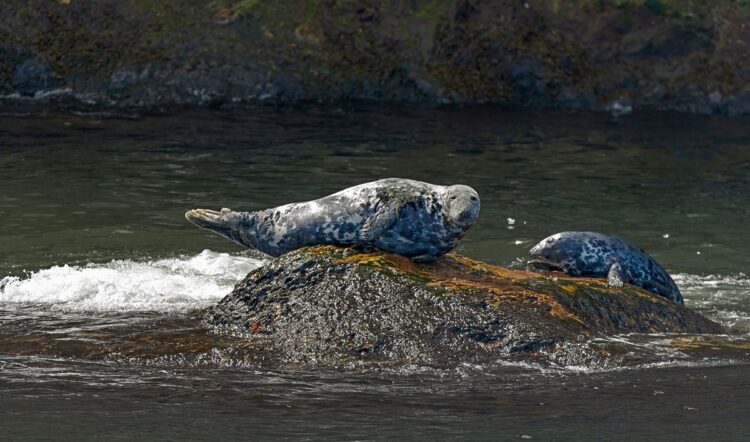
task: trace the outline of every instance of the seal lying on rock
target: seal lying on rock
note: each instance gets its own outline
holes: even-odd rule
[[[240,244],[274,256],[305,246],[326,244],[357,247],[366,250],[377,249],[406,256],[418,261],[430,261],[452,250],[477,219],[480,209],[480,201],[477,193],[470,187],[463,185],[441,186],[405,179],[390,178],[358,185],[320,199],[253,212],[235,212],[225,208],[220,212],[203,209],[190,210],[186,214],[187,219],[198,226],[218,233]]]
[[[683,305],[683,298],[676,284],[663,267],[641,249],[622,238],[616,236],[593,232],[561,232],[544,239],[530,250],[531,257],[530,266],[537,269],[560,270],[570,275],[577,276],[607,277],[609,285],[619,287],[625,283],[629,283]]]

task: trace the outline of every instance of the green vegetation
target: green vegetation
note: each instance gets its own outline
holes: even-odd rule
[[[437,25],[441,18],[446,17],[453,3],[451,0],[429,0],[422,3],[416,10],[416,15],[425,20],[433,26]]]
[[[80,81],[105,95],[110,77],[123,70],[199,70],[203,73],[176,85],[170,72],[157,75],[163,82],[160,93],[148,93],[149,100],[159,100],[206,87],[192,82],[226,83],[226,79],[211,76],[237,72],[237,85],[219,90],[247,90],[242,96],[267,96],[266,89],[304,100],[352,99],[443,103],[493,102],[534,107],[570,107],[604,109],[617,100],[627,100],[636,107],[656,107],[697,112],[750,113],[750,103],[736,98],[750,92],[743,62],[750,54],[744,43],[750,39],[750,0],[589,0],[528,2],[528,8],[504,2],[464,5],[448,0],[388,1],[383,2],[299,0],[284,1],[230,0],[166,2],[151,0],[117,0],[112,3],[99,3],[8,0],[0,8],[6,18],[0,25],[0,41],[21,55],[0,59],[0,90],[10,82],[22,58],[34,54],[49,64],[65,85]]]

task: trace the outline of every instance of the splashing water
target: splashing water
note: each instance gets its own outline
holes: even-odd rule
[[[237,256],[205,250],[199,254],[191,257],[178,257],[145,262],[127,260],[114,260],[105,264],[90,264],[83,266],[56,266],[31,273],[27,278],[7,277],[0,280],[0,302],[11,303],[38,303],[50,305],[53,309],[87,311],[182,311],[206,306],[229,293],[234,285],[250,271],[261,266],[263,261],[249,257]]]

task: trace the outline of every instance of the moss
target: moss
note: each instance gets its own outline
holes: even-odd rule
[[[665,14],[666,10],[666,6],[660,1],[662,0],[645,0],[644,5],[647,8],[653,12],[659,14]]]
[[[434,27],[437,25],[442,18],[446,17],[453,3],[452,1],[444,0],[430,0],[422,2],[416,11],[417,16],[418,16],[425,20]]]
[[[334,257],[333,264],[353,264],[389,270],[408,278],[415,278],[433,287],[464,288],[490,290],[500,296],[507,296],[521,294],[528,296],[531,291],[541,291],[567,297],[584,296],[587,292],[606,296],[623,295],[633,299],[644,298],[660,303],[669,303],[669,301],[634,286],[627,285],[623,288],[608,287],[605,279],[573,277],[558,273],[546,274],[511,269],[474,260],[461,255],[451,253],[434,262],[426,263],[416,263],[403,256],[382,252],[364,252],[332,246],[316,246],[302,250],[318,257]],[[539,297],[535,294],[530,296]]]
[[[566,293],[572,296],[575,296],[578,291],[578,286],[574,285],[568,284],[566,285],[560,285],[559,287]]]
[[[423,282],[430,282],[429,275],[423,272],[411,261],[403,256],[381,252],[374,252],[372,253],[355,253],[335,260],[334,263],[354,264],[376,268],[382,270],[389,270],[396,274],[400,275]],[[324,250],[317,250],[313,252],[319,255],[329,253],[331,247]]]
[[[577,296],[582,278],[561,277],[557,276],[551,277],[525,271],[509,269],[473,260],[457,254],[450,254],[433,263],[415,263],[402,256],[380,252],[372,253],[356,253],[335,259],[333,263],[356,264],[393,272],[407,278],[425,283],[432,288],[452,290],[466,290],[489,293],[493,296],[492,302],[503,302],[503,298],[527,299],[547,307],[551,315],[564,320],[571,320],[583,325],[584,321],[566,308],[559,298]],[[341,251],[329,246],[322,246],[308,249],[310,253],[320,256],[336,253],[340,255]],[[588,285],[587,290],[610,295],[613,290],[605,285]],[[651,298],[655,297],[644,292],[637,294]],[[626,294],[633,296],[629,289]]]
[[[233,8],[236,14],[241,15],[254,12],[252,11],[261,3],[260,0],[241,0],[234,5],[233,4]]]

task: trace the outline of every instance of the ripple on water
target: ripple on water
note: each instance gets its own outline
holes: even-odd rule
[[[701,275],[681,274],[673,275],[685,298],[687,306],[699,311],[725,325],[745,333],[750,332],[750,278],[741,273],[734,275]]]

